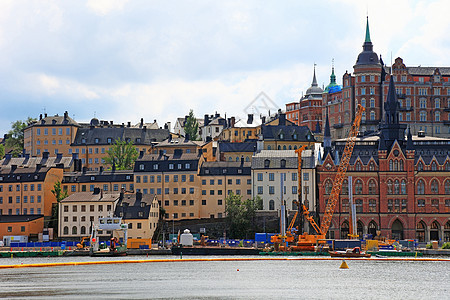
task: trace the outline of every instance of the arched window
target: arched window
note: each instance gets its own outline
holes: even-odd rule
[[[374,163],[372,162],[370,162],[369,166],[369,170],[372,171],[376,170],[375,169]]]
[[[70,234],[69,233],[69,229],[68,226],[65,226],[63,230],[63,234],[66,235]]]
[[[368,234],[370,234],[374,237],[378,236],[377,235],[377,232],[378,228],[376,222],[372,220],[369,224],[368,227]]]
[[[364,233],[363,230],[364,230],[364,226],[362,222],[361,221],[357,221],[357,235],[362,238]]]
[[[81,226],[80,233],[82,235],[86,234],[86,227],[85,226]]]
[[[450,179],[447,179],[444,184],[445,194],[448,194],[446,195],[450,194]]]
[[[399,194],[400,192],[400,186],[399,181],[397,178],[394,182],[394,194]]]
[[[357,181],[356,179],[355,186],[355,194],[362,194],[363,186],[363,184],[361,180],[359,178]]]
[[[342,199],[342,212],[349,212],[349,200],[347,199]]]
[[[325,194],[330,194],[332,189],[332,185],[331,180],[327,180],[325,184]]]
[[[283,148],[283,150],[287,150],[286,145],[284,145]]]
[[[358,213],[362,213],[363,211],[363,200],[361,199],[357,199],[355,200],[356,212]]]
[[[374,199],[369,199],[369,212],[374,212],[378,211],[376,209],[376,200]]]
[[[449,221],[445,224],[444,229],[444,242],[450,242],[450,221]]]
[[[421,162],[420,161],[417,165],[417,170],[419,171],[423,171],[423,163]]]
[[[374,180],[372,178],[369,182],[368,186],[369,190],[369,194],[372,194],[370,195],[376,194],[376,184]]]
[[[440,120],[440,111],[435,111],[435,121],[439,122]]]
[[[355,168],[356,171],[361,171],[361,163],[359,162],[357,162]]]
[[[417,194],[423,194],[421,195],[425,194],[425,184],[423,180],[419,180],[417,184]]]
[[[393,161],[391,160],[389,160],[389,171],[393,171]]]
[[[248,162],[250,161],[249,157],[247,156],[245,161]]]
[[[345,179],[342,184],[341,194],[346,195],[348,194],[348,181],[349,180]]]
[[[293,146],[289,145],[289,150],[292,150],[292,147]]]
[[[395,160],[394,163],[394,171],[398,171],[398,160]]]
[[[387,182],[387,194],[393,194],[393,185],[392,180],[389,179]]]
[[[267,147],[268,150],[271,150],[271,146],[269,144]]]
[[[269,210],[274,210],[275,208],[275,204],[274,200],[270,200],[269,203]]]
[[[372,111],[370,113],[370,120],[373,120],[371,121],[375,120],[375,113],[376,112]]]
[[[400,171],[404,171],[404,164],[403,160],[400,160],[399,165],[399,167]]]
[[[344,221],[341,226],[341,239],[348,239],[349,229],[349,225],[348,221]]]
[[[72,228],[72,235],[76,235],[77,233],[77,228],[78,227],[74,226]]]
[[[398,219],[394,221],[392,225],[392,238],[396,240],[402,240],[403,238],[403,224]]]
[[[278,150],[281,150],[281,147],[282,146],[278,145]]]
[[[435,241],[439,241],[440,238],[439,237],[440,226],[438,222],[436,221],[435,221],[431,224],[430,229],[430,240]]]
[[[298,210],[298,207],[297,202],[298,201],[294,200],[292,202],[292,210]]]
[[[401,194],[404,194],[405,196],[406,192],[406,181],[403,179],[401,183]]]
[[[446,162],[445,165],[445,169],[446,171],[450,171],[450,163],[448,162]]]
[[[438,185],[438,181],[435,179],[433,179],[431,183],[431,193],[436,194],[438,194],[439,190]]]
[[[433,161],[431,165],[431,170],[433,171],[437,171],[437,165],[435,161]]]

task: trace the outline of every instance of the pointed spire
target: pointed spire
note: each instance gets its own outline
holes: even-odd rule
[[[326,111],[326,120],[324,132],[324,137],[331,137],[330,128],[329,122],[328,109]]]
[[[367,16],[366,31],[365,42],[371,42],[370,35],[369,27],[368,16]]]
[[[398,103],[396,91],[393,78],[395,76],[390,76],[389,89],[388,88],[387,100],[385,104],[386,119],[385,121],[389,124],[394,124],[398,123],[398,116],[397,109]]]
[[[324,137],[323,141],[324,151],[324,155],[325,157],[328,152],[331,152],[331,137],[329,121],[328,113],[328,109],[327,108],[326,114],[326,118],[324,130]]]
[[[316,76],[315,69],[316,65],[314,62],[314,72],[312,86],[318,86],[316,78]]]
[[[414,150],[414,148],[413,144],[411,131],[409,126],[408,125],[407,141],[406,151],[407,150]]]
[[[334,57],[332,60],[332,74],[330,76],[330,85],[335,85],[336,83],[336,77],[334,71]]]

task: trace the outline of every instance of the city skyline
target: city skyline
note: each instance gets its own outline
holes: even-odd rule
[[[392,5],[388,0],[375,4],[353,1],[320,1],[316,3],[276,2],[234,2],[223,4],[148,3],[140,1],[86,1],[82,6],[77,2],[22,3],[8,1],[0,3],[0,48],[3,60],[1,92],[3,97],[3,107],[0,117],[0,128],[6,134],[12,121],[30,116],[36,118],[42,113],[62,115],[65,110],[79,122],[87,122],[95,116],[100,119],[137,123],[142,116],[147,121],[157,120],[160,126],[169,121],[173,123],[193,109],[197,117],[217,112],[243,117],[245,108],[263,91],[282,109],[286,103],[298,100],[311,83],[314,63],[319,86],[328,84],[333,58],[338,84],[342,84],[342,76],[346,70],[351,71],[364,40],[366,16],[368,15],[374,51],[382,55],[385,63],[390,66],[391,59],[401,56],[407,65],[447,66],[446,54],[450,47],[450,39],[444,34],[450,26],[444,15],[449,4],[443,1],[398,1]]]

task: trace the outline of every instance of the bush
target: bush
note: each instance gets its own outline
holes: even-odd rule
[[[432,243],[428,243],[426,246],[426,249],[432,249]]]
[[[450,249],[450,242],[447,242],[443,244],[442,249]]]

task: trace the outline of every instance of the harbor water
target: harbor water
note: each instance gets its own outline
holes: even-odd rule
[[[113,299],[124,298],[137,299],[280,299],[449,299],[450,291],[450,262],[423,261],[355,260],[348,260],[349,269],[340,269],[341,260],[298,260],[294,259],[253,261],[187,261],[178,257],[170,257],[178,260],[173,262],[161,262],[89,265],[0,269],[0,298],[31,298],[42,299],[57,298],[78,299],[106,298]],[[70,262],[120,260],[145,260],[149,258],[140,256],[98,258],[85,257],[25,258],[0,259],[0,265]],[[167,259],[168,256],[150,258],[152,259]]]

